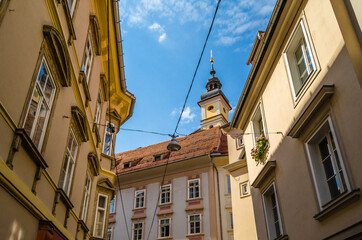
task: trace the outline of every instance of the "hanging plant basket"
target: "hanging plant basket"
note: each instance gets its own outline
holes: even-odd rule
[[[256,161],[256,165],[261,164],[265,165],[266,158],[265,153],[266,153],[269,146],[268,141],[264,135],[262,135],[262,136],[258,138],[256,142],[256,145],[253,149],[252,147],[251,154],[252,158]]]

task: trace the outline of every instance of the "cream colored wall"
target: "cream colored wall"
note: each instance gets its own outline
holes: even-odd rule
[[[69,32],[62,4],[58,4],[54,1],[47,1],[25,2],[18,0],[11,0],[8,9],[16,9],[6,13],[0,28],[0,50],[1,54],[0,75],[1,82],[0,93],[1,112],[0,123],[1,140],[0,145],[0,156],[3,162],[7,160],[14,134],[8,122],[12,122],[14,128],[22,128],[22,112],[26,110],[30,103],[25,99],[32,88],[31,83],[38,70],[36,66],[44,39],[43,32],[43,25],[53,25],[65,36],[66,46],[70,56],[72,87],[61,87],[56,77],[57,92],[48,124],[42,149],[40,152],[49,167],[45,169],[36,185],[36,197],[42,202],[41,206],[35,205],[46,212],[45,216],[51,216],[55,197],[55,191],[59,184],[59,180],[71,124],[71,106],[79,106],[86,114],[90,129],[92,129],[97,95],[99,90],[100,74],[103,70],[100,57],[94,54],[89,90],[92,98],[87,108],[84,104],[84,95],[82,87],[78,82],[80,66],[83,56],[85,42],[88,32],[89,14],[95,12],[91,5],[91,1],[80,1],[74,16],[73,21],[77,39],[73,41],[73,45],[68,45]],[[102,142],[97,149],[95,135],[91,130],[88,132],[90,140],[86,142],[78,141],[79,146],[73,175],[71,191],[69,198],[74,206],[67,222],[67,230],[62,228],[67,210],[64,204],[60,199],[57,205],[53,221],[57,227],[66,232],[66,236],[71,239],[75,237],[78,219],[82,207],[83,193],[88,165],[88,153],[96,152],[99,156],[103,146]],[[13,170],[16,175],[12,180],[24,185],[31,191],[37,167],[25,149],[20,145],[19,152],[15,153],[13,160],[14,166]],[[98,179],[112,176],[112,173],[93,178],[87,221],[88,229],[93,230],[95,193]],[[29,214],[26,223],[20,218],[18,229],[24,228],[25,236],[34,239],[38,226],[38,220]],[[6,218],[0,217],[1,226],[0,231],[0,236],[5,236],[10,229],[10,225],[4,223],[10,218],[19,218],[26,210],[19,205],[17,209],[13,208]],[[105,170],[111,171],[111,160],[104,157],[101,163]],[[102,111],[101,123],[104,125],[107,105],[105,101]],[[101,142],[104,140],[104,127],[100,127]],[[3,111],[11,117],[9,121],[5,123]],[[13,205],[17,202],[12,198],[8,198],[9,202]],[[83,235],[82,230],[77,235]],[[51,73],[55,76],[51,69]]]
[[[349,176],[353,188],[360,188],[362,184],[362,178],[359,172],[361,151],[355,139],[359,138],[359,134],[362,130],[360,122],[362,98],[362,93],[332,8],[329,1],[320,1],[314,0],[306,3],[303,13],[299,12],[297,18],[304,14],[311,40],[319,66],[317,75],[308,85],[301,98],[294,102],[292,90],[289,81],[283,56],[278,55],[277,62],[271,73],[268,83],[260,98],[262,102],[269,137],[270,147],[268,155],[268,160],[276,160],[275,180],[284,232],[294,239],[321,239],[357,222],[362,214],[362,204],[357,202],[332,215],[325,221],[319,222],[312,217],[319,212],[319,206],[307,156],[302,139],[294,139],[286,136],[291,126],[312,96],[321,85],[334,85],[335,91],[330,104],[332,118],[339,145],[343,151],[343,156]],[[262,239],[267,239],[264,211],[261,194],[264,189],[252,189],[255,215],[258,226],[258,236]],[[263,165],[256,166],[255,162],[249,154],[253,145],[252,135],[245,135],[244,139],[246,150],[250,183],[252,183],[263,167]],[[252,132],[250,121],[245,129],[246,134]],[[265,182],[272,183],[272,177]],[[283,134],[271,134],[276,132],[282,132]]]

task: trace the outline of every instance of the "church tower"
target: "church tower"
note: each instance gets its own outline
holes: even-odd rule
[[[207,92],[201,95],[200,101],[198,103],[201,109],[201,129],[207,129],[211,128],[215,126],[221,126],[229,122],[229,118],[228,114],[231,109],[231,107],[228,100],[221,90],[222,85],[219,79],[215,75],[216,71],[215,71],[213,66],[214,60],[212,57],[212,51],[210,60],[211,64],[211,68],[210,72],[211,76],[208,80],[206,86]]]

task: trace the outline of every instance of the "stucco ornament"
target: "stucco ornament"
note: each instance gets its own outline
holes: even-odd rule
[[[263,135],[259,137],[256,142],[256,145],[253,149],[252,147],[251,154],[252,158],[256,161],[256,165],[262,164],[264,165],[266,160],[266,156],[265,156],[269,145],[268,143],[268,139]]]

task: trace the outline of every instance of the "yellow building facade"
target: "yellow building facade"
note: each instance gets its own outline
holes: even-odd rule
[[[110,202],[114,194],[115,167],[114,150],[115,138],[120,126],[132,115],[135,98],[126,88],[123,62],[122,43],[117,1],[106,1],[52,0],[25,2],[18,0],[1,0],[0,5],[0,129],[1,136],[0,151],[0,194],[1,218],[0,236],[4,239],[105,239]]]

